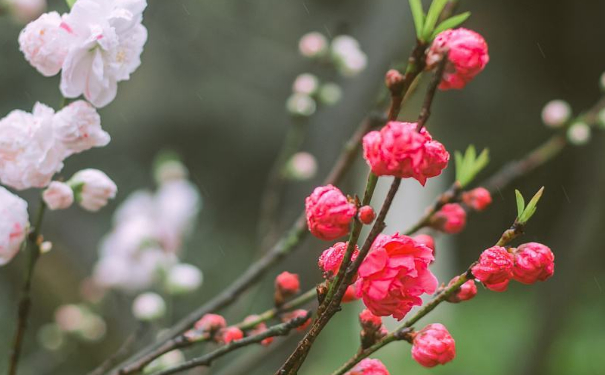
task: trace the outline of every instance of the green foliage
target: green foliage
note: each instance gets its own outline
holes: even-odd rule
[[[66,2],[70,9],[71,9],[76,2],[78,0],[66,0]]]
[[[426,16],[423,28],[421,40],[425,41],[429,40],[429,39],[432,34],[441,13],[447,4],[449,0],[434,0],[432,3]]]
[[[410,7],[415,27],[416,35],[419,41],[430,42],[441,32],[445,30],[457,27],[464,22],[470,17],[471,13],[467,12],[446,19],[437,26],[439,18],[449,0],[434,0],[431,5],[427,14],[425,14],[420,0],[409,0]]]
[[[422,5],[420,0],[409,0],[411,10],[415,26],[416,34],[418,39],[422,39],[422,33],[424,25],[425,15],[423,10]]]
[[[466,187],[469,183],[473,181],[477,174],[486,167],[489,162],[489,153],[488,149],[484,149],[477,157],[476,148],[471,144],[467,149],[464,155],[458,151],[455,152],[456,180],[462,188]]]
[[[438,25],[432,33],[429,40],[431,41],[440,33],[446,30],[456,28],[464,22],[470,17],[471,13],[470,12],[467,12],[457,15],[445,20]]]
[[[523,225],[527,223],[535,213],[537,209],[537,205],[543,194],[544,188],[543,186],[532,198],[529,203],[525,207],[525,201],[521,193],[517,190],[515,190],[517,206],[518,213],[517,218],[518,223]]]

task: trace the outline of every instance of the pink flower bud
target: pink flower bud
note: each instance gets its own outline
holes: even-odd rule
[[[519,246],[514,252],[514,257],[513,278],[517,281],[526,284],[532,284],[538,281],[544,281],[551,277],[554,273],[554,255],[549,247],[535,242],[531,242]]]
[[[447,301],[451,303],[458,303],[464,301],[470,300],[470,299],[474,298],[477,293],[477,287],[474,280],[469,280],[462,284],[458,290],[458,291],[448,297]],[[456,276],[449,282],[448,287],[454,284],[458,280],[459,276]]]
[[[267,329],[267,325],[263,322],[261,322],[249,330],[249,334],[251,335],[255,335],[260,334],[266,331]],[[244,319],[244,323],[249,323],[257,320],[260,317],[257,315],[250,315]],[[269,345],[274,341],[274,337],[269,337],[263,340],[262,340],[260,344],[264,346],[268,346]]]
[[[306,198],[306,213],[308,228],[313,235],[323,240],[330,241],[346,235],[349,231],[349,226],[356,213],[356,209],[355,205],[349,202],[344,194],[337,188],[331,185],[316,188],[310,196]]]
[[[300,39],[299,44],[299,50],[302,55],[306,57],[315,57],[324,54],[327,50],[327,46],[328,42],[325,36],[318,32],[311,32],[306,34]]]
[[[371,224],[374,220],[376,215],[374,209],[370,206],[364,206],[359,209],[359,211],[358,216],[360,221],[364,224],[367,225]]]
[[[244,337],[244,333],[238,328],[234,326],[230,326],[222,329],[218,332],[216,337],[216,341],[223,344],[228,344],[234,341],[240,340]]]
[[[275,299],[276,305],[280,305],[284,303],[286,299],[296,294],[300,291],[300,283],[298,275],[287,272],[283,272],[276,277],[275,282]]]
[[[214,314],[205,314],[201,319],[196,322],[194,326],[196,330],[206,332],[215,332],[226,327],[227,325],[225,318],[220,315]]]
[[[297,318],[306,316],[308,313],[307,311],[302,309],[298,309],[291,312],[287,313],[282,316],[282,320],[283,322],[287,322],[293,320]],[[300,332],[304,332],[307,329],[311,322],[311,318],[309,316],[309,319],[301,325],[300,326],[295,329]]]
[[[481,255],[478,263],[472,269],[472,274],[485,285],[485,287],[493,291],[502,292],[506,290],[513,275],[513,257],[504,247],[494,246],[484,251]]]
[[[331,247],[323,251],[319,259],[318,264],[319,268],[324,272],[324,277],[327,279],[331,278],[337,274],[343,260],[344,255],[348,246],[348,242],[338,242]],[[357,258],[359,251],[358,247],[356,245],[350,261],[354,261]]]
[[[362,326],[363,327],[367,327],[371,326],[377,329],[378,328],[382,326],[382,318],[373,314],[370,310],[366,309],[364,309],[359,315],[359,319]]]
[[[385,83],[388,89],[392,92],[396,92],[401,91],[404,80],[404,76],[397,70],[395,69],[391,69],[386,73],[385,78]]]
[[[378,176],[393,176],[401,178],[414,178],[424,185],[427,179],[440,175],[442,170],[447,166],[449,159],[449,154],[441,143],[434,141],[428,131],[424,129],[418,132],[416,123],[391,121],[379,131],[373,131],[367,134],[363,139],[364,157],[374,174]]]
[[[286,168],[288,176],[293,179],[300,180],[307,180],[315,176],[317,169],[317,162],[314,156],[307,152],[298,152],[291,158]]]
[[[453,203],[446,204],[431,218],[431,225],[433,228],[449,234],[455,234],[461,232],[464,228],[466,224],[466,212],[459,204]]]
[[[446,328],[441,324],[437,323],[428,325],[414,336],[412,351],[412,358],[422,366],[430,368],[440,364],[442,365],[451,361],[455,358],[456,354],[455,341]]]
[[[488,190],[482,187],[479,187],[467,192],[462,193],[462,199],[465,204],[473,209],[477,211],[481,211],[488,207],[492,203],[492,199],[491,195]]]
[[[545,125],[554,128],[559,128],[565,125],[565,124],[570,118],[572,113],[570,105],[566,102],[562,100],[552,100],[546,104],[542,111],[542,119]]]
[[[73,191],[70,186],[64,183],[56,181],[53,181],[43,193],[43,199],[46,204],[50,210],[54,210],[65,209],[69,207],[73,204],[74,200],[74,196]]]
[[[381,361],[376,359],[372,359],[366,358],[361,361],[350,371],[344,375],[390,375],[387,369]]]
[[[427,54],[427,68],[433,68],[443,57],[447,52],[447,61],[444,74],[439,86],[440,90],[461,89],[475,77],[479,73],[484,69],[489,60],[488,49],[487,43],[481,35],[473,31],[462,28],[452,29],[441,32],[434,40]]]

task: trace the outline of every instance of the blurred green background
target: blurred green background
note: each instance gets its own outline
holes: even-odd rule
[[[326,175],[346,138],[374,105],[386,70],[403,62],[413,45],[413,27],[406,0],[222,0],[152,0],[144,15],[149,37],[142,59],[143,64],[128,82],[121,83],[116,101],[100,111],[104,127],[113,137],[109,146],[69,158],[61,175],[67,176],[84,167],[100,168],[117,181],[120,196],[98,215],[75,209],[48,214],[44,227],[45,237],[55,244],[53,251],[42,258],[34,283],[34,309],[25,349],[22,374],[83,374],[107,357],[137,325],[130,313],[131,296],[115,293],[101,311],[109,324],[106,338],[97,343],[72,342],[58,351],[43,350],[35,340],[38,327],[53,320],[54,309],[63,304],[80,302],[79,282],[91,272],[100,238],[109,231],[111,213],[130,192],[141,187],[153,188],[152,162],[159,149],[171,148],[181,154],[204,198],[204,208],[184,259],[202,268],[206,282],[196,294],[173,300],[166,326],[211,297],[237,277],[258,254],[256,230],[260,201],[266,178],[292,120],[284,110],[294,77],[307,71],[322,75],[331,74],[298,54],[298,39],[309,31],[355,36],[368,56],[368,69],[353,79],[334,78],[343,87],[343,100],[335,106],[322,108],[308,120],[308,136],[302,147],[319,158],[319,173],[313,180],[286,184],[277,223],[286,229],[303,207],[303,199]],[[554,374],[603,374],[605,341],[605,230],[605,139],[596,131],[587,147],[571,147],[547,165],[512,185],[529,195],[545,184],[546,193],[524,239],[547,243],[557,255],[556,274],[551,280],[530,287],[514,283],[506,293],[481,292],[473,302],[443,307],[420,323],[444,322],[456,340],[459,355],[452,364],[427,371],[411,360],[407,343],[395,343],[378,355],[393,374]],[[474,13],[465,26],[483,34],[489,44],[491,61],[484,72],[464,90],[438,93],[429,126],[433,135],[451,151],[473,144],[491,149],[492,162],[480,179],[535,147],[552,133],[539,120],[543,104],[558,97],[569,101],[576,113],[593,105],[600,96],[598,80],[605,68],[604,29],[605,2],[599,0],[555,1],[462,1],[460,9]],[[0,18],[0,112],[3,116],[15,108],[30,110],[36,101],[59,107],[58,77],[44,78],[29,66],[18,49],[17,36],[22,27],[6,17]],[[441,242],[438,251],[444,257],[437,276],[444,282],[464,268],[515,219],[514,193],[511,187],[494,196],[494,204],[484,213],[471,215],[466,232]],[[301,374],[328,374],[352,355],[358,346],[356,317],[361,305],[347,305],[319,340]],[[327,245],[310,238],[285,264],[272,270],[261,285],[225,314],[234,322],[251,312],[264,311],[272,302],[272,278],[283,269],[300,274],[305,288],[320,281],[315,259]],[[271,349],[256,348],[221,359],[210,371],[200,370],[191,374],[272,374],[295,346],[295,338]],[[0,353],[8,353],[25,260],[22,254],[0,271]],[[389,223],[389,230],[403,229],[452,178],[451,170],[424,191],[407,183]],[[366,172],[362,161],[343,186],[345,192],[359,192]],[[420,97],[410,102],[402,118],[416,118]],[[63,1],[51,1],[49,9],[67,11]],[[23,194],[35,208],[37,192]],[[0,355],[0,369],[6,366],[6,355]]]

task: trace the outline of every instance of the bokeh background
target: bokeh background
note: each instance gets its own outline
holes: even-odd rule
[[[109,231],[111,215],[120,202],[134,189],[154,187],[151,165],[159,150],[170,148],[181,155],[203,196],[203,210],[183,259],[202,268],[206,282],[196,294],[172,300],[169,316],[160,324],[165,327],[219,292],[259,255],[257,229],[260,201],[269,171],[292,120],[284,108],[294,77],[308,71],[336,81],[343,89],[343,99],[335,106],[321,108],[306,121],[307,137],[300,148],[315,155],[320,163],[317,176],[309,181],[285,183],[276,224],[286,229],[303,207],[303,199],[324,178],[346,138],[373,107],[381,90],[384,71],[405,61],[414,41],[411,17],[405,0],[259,0],[255,1],[152,0],[144,16],[149,35],[141,66],[128,82],[121,83],[116,101],[100,111],[105,129],[113,136],[109,146],[69,158],[61,175],[68,176],[85,166],[103,169],[119,184],[119,198],[97,215],[76,208],[47,215],[44,236],[55,244],[53,251],[42,258],[34,282],[34,305],[21,374],[83,374],[111,354],[137,325],[130,312],[132,296],[117,293],[98,308],[108,324],[106,337],[98,342],[71,341],[56,351],[42,349],[35,338],[38,328],[53,320],[54,309],[63,304],[81,302],[79,283],[91,273],[101,237]],[[514,283],[506,294],[481,290],[473,302],[445,307],[421,322],[444,322],[457,341],[458,355],[454,363],[427,371],[411,360],[407,343],[393,344],[378,355],[394,374],[553,374],[602,374],[605,367],[605,250],[605,199],[605,138],[597,131],[588,146],[567,148],[559,157],[494,196],[494,204],[484,213],[471,215],[466,231],[457,236],[440,239],[438,275],[443,282],[462,270],[513,221],[515,213],[513,186],[529,195],[544,185],[547,191],[523,241],[535,240],[550,245],[557,257],[556,275],[550,280],[530,287]],[[547,101],[558,98],[566,99],[577,113],[592,106],[601,96],[598,80],[605,68],[604,29],[605,2],[597,0],[559,1],[462,1],[461,9],[474,13],[466,26],[483,34],[489,43],[491,60],[485,71],[464,90],[438,94],[428,128],[450,151],[463,149],[471,143],[491,150],[492,162],[479,180],[498,170],[508,160],[519,158],[553,133],[541,124],[540,111]],[[5,17],[0,18],[0,112],[3,116],[14,108],[29,110],[36,101],[59,107],[58,77],[44,78],[25,62],[16,42],[22,26]],[[299,38],[309,31],[355,36],[368,56],[368,68],[355,78],[343,79],[300,55],[297,48]],[[340,313],[319,340],[301,374],[328,374],[356,351],[360,305],[352,303]],[[327,244],[309,238],[295,255],[269,273],[263,283],[225,313],[232,322],[271,306],[273,277],[283,269],[300,274],[305,288],[321,280],[315,261]],[[202,374],[269,374],[281,364],[296,343],[297,336],[271,349],[254,348],[222,359],[209,371],[191,372]],[[0,271],[0,353],[8,353],[25,260],[22,254]],[[407,182],[388,222],[390,231],[405,228],[430,200],[452,181],[452,170],[422,188]],[[366,172],[362,160],[342,186],[346,192],[360,192]],[[401,118],[415,118],[420,98],[412,99]],[[49,9],[68,10],[62,1],[50,1]],[[34,208],[38,192],[25,193]],[[6,365],[5,354],[0,356],[0,369]]]

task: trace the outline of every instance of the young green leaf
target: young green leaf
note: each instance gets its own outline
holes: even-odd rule
[[[524,224],[528,222],[537,210],[537,204],[541,198],[544,190],[543,186],[533,197],[528,204],[523,213],[519,218],[519,223]]]
[[[69,8],[71,9],[73,7],[77,0],[66,0],[66,2]]]
[[[517,208],[518,213],[517,218],[521,218],[525,209],[525,202],[523,197],[519,190],[515,189],[516,200]]]
[[[462,155],[459,151],[455,151],[454,154],[455,159],[455,163],[456,181],[460,182],[463,178],[463,173],[462,175],[463,170],[464,160]]]
[[[439,17],[444,8],[449,0],[433,0],[433,1],[426,16],[421,39],[425,41],[429,39],[432,34]]]
[[[464,13],[454,16],[444,21],[437,26],[433,32],[429,41],[431,41],[440,33],[446,30],[456,28],[464,22],[470,17],[471,13],[469,12],[464,12]]]
[[[422,39],[422,34],[424,25],[425,15],[423,10],[422,5],[420,0],[409,0],[411,10],[414,22],[416,33],[418,39]]]

